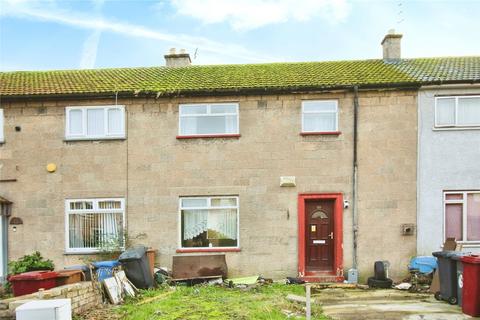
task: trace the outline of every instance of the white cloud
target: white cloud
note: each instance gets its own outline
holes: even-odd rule
[[[101,29],[94,29],[84,42],[83,47],[82,54],[79,67],[82,69],[90,69],[94,68],[96,60],[100,38],[102,31]],[[93,0],[94,12],[95,16],[101,17],[101,9],[105,0]]]
[[[80,69],[92,69],[95,65],[97,54],[100,38],[102,32],[99,28],[90,34],[85,41],[83,45],[81,60],[79,65]]]
[[[267,61],[278,60],[270,56],[264,56],[251,51],[238,44],[218,42],[202,37],[197,37],[181,34],[163,32],[147,28],[139,25],[105,19],[100,17],[93,17],[89,14],[85,14],[63,10],[59,8],[55,5],[47,6],[45,2],[41,1],[36,2],[16,0],[2,1],[2,7],[0,11],[0,15],[21,18],[52,22],[83,29],[107,31],[132,37],[138,37],[165,42],[181,46],[192,51],[198,47],[200,51],[213,53],[250,62],[263,62]]]
[[[249,30],[272,24],[290,21],[307,21],[317,17],[333,24],[345,21],[350,11],[350,6],[346,0],[240,0],[204,0],[200,1],[196,0],[170,0],[173,6],[179,14],[193,17],[207,24],[219,23],[224,22],[228,23],[236,30]]]

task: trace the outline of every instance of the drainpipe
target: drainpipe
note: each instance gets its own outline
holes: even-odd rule
[[[358,129],[358,110],[359,106],[358,99],[358,85],[353,87],[354,98],[354,102],[353,107],[354,107],[353,140],[353,161],[352,184],[352,219],[353,241],[353,269],[357,269],[358,262],[357,261],[357,252],[358,230],[357,200],[357,194],[358,190],[357,181],[358,166],[357,159],[357,151]]]

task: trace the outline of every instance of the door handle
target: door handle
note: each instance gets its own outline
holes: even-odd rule
[[[333,232],[332,232],[327,236],[331,239],[333,239]]]

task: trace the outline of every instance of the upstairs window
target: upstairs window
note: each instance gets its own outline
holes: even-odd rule
[[[435,102],[435,127],[480,127],[480,96],[455,96],[451,97],[436,97]]]
[[[220,103],[218,104],[184,104],[179,106],[179,136],[226,135],[239,135],[239,120],[238,103]]]
[[[0,143],[3,143],[5,141],[4,138],[4,113],[3,109],[0,109]]]
[[[125,202],[123,198],[115,198],[111,199],[86,199],[66,200],[66,229],[67,233],[66,240],[67,252],[93,252],[101,250],[121,249],[124,245],[124,230]]]
[[[459,192],[453,191],[444,193],[445,230],[445,238],[454,238],[458,241],[469,242],[480,242],[480,191],[471,191]]]
[[[238,208],[238,197],[194,197],[190,198],[180,198],[181,227],[181,248],[213,248],[238,247]]]
[[[77,107],[66,107],[66,131],[65,135],[67,140],[107,139],[124,138],[125,136],[125,113],[124,106],[113,106],[99,106]]]
[[[302,133],[319,133],[338,132],[338,102],[335,100],[319,100],[315,101],[302,101]]]

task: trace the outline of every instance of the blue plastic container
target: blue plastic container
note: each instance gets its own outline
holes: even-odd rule
[[[105,279],[113,276],[113,269],[119,266],[120,266],[120,262],[116,260],[111,260],[113,261],[106,261],[94,262],[91,264],[95,267],[95,271],[97,275],[98,280],[101,281]]]
[[[427,274],[431,273],[438,268],[437,259],[436,257],[430,256],[419,256],[411,259],[409,266],[409,269],[417,269],[421,272],[419,273]]]

